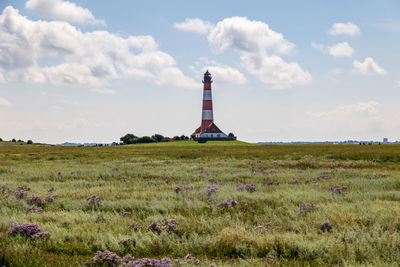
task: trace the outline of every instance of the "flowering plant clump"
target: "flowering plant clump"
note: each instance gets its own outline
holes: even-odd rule
[[[347,194],[348,187],[346,186],[342,186],[336,185],[334,186],[329,188],[328,191],[331,191],[335,193],[342,194]]]
[[[131,229],[135,231],[139,231],[141,227],[137,222],[133,221],[129,226],[129,229]]]
[[[32,206],[28,206],[26,212],[27,213],[31,212],[36,213],[42,212],[44,210],[40,207],[36,207],[38,206],[30,205]]]
[[[122,263],[122,259],[115,253],[108,250],[104,250],[106,251],[97,251],[94,257],[90,260],[85,262],[86,265],[91,265],[93,266],[98,265],[102,265],[114,266],[118,266]]]
[[[235,206],[239,203],[235,200],[224,200],[220,202],[216,205],[220,208],[223,209],[228,208],[232,206]]]
[[[40,227],[36,224],[24,224],[20,225],[15,225],[10,228],[7,232],[7,234],[12,235],[20,234],[33,239],[41,239],[48,238],[51,234],[48,232],[41,232],[41,231]]]
[[[42,199],[38,196],[32,195],[31,197],[26,199],[26,202],[31,205],[41,206],[42,202]]]
[[[192,263],[197,265],[200,264],[200,260],[196,258],[189,254],[187,254],[183,259],[184,263]]]
[[[54,187],[50,187],[52,188],[48,189],[49,194],[50,193],[54,191],[56,189]]]
[[[148,228],[150,230],[154,232],[161,233],[163,229],[162,230],[162,225],[156,222],[152,222]]]
[[[55,199],[60,197],[61,196],[57,194],[55,195],[48,195],[45,199],[45,201],[49,203],[54,202]]]
[[[148,228],[150,230],[154,232],[160,233],[163,231],[164,231],[168,233],[172,233],[170,232],[177,233],[178,231],[178,224],[175,220],[164,217],[159,223],[155,222],[152,222]]]
[[[245,190],[251,193],[255,192],[256,188],[256,185],[254,184],[246,184],[245,186]]]
[[[277,226],[273,227],[272,222],[268,222],[263,225],[259,225],[254,228],[254,230],[261,231],[261,232],[265,232],[269,229],[279,229],[281,228]]]
[[[272,181],[263,181],[262,184],[265,185],[279,185],[280,184],[279,181],[274,181],[270,180]]]
[[[320,208],[313,203],[310,204],[302,203],[299,205],[299,207],[298,211],[301,213],[305,213],[316,210],[317,209],[318,209]]]
[[[188,190],[193,190],[193,187],[191,186],[183,186],[179,185],[175,187],[174,190],[177,194],[178,193],[181,191]]]
[[[324,232],[327,231],[328,231],[328,232],[332,230],[333,226],[332,224],[328,222],[323,222],[325,223],[320,224],[320,230]]]
[[[299,180],[298,179],[294,179],[290,181],[289,180],[288,184],[299,184]]]
[[[132,217],[133,216],[132,213],[124,210],[120,212],[120,216],[125,217]]]
[[[218,191],[220,188],[212,185],[208,185],[206,189],[208,196],[210,196]]]
[[[100,201],[100,197],[98,196],[93,195],[87,198],[87,200],[88,202],[86,208],[91,209],[100,208],[102,205]]]
[[[160,260],[148,258],[137,259],[126,263],[126,266],[137,267],[155,266],[158,267],[170,267],[172,266],[172,262],[170,258],[164,257],[164,258]]]

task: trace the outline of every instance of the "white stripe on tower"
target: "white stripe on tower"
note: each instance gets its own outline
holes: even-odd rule
[[[211,90],[204,90],[203,93],[203,100],[212,100],[212,97]]]
[[[203,110],[202,113],[202,120],[205,121],[213,121],[213,110]]]

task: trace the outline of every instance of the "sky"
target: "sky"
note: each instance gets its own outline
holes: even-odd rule
[[[129,132],[140,136],[158,133],[166,136],[189,135],[200,125],[201,119],[203,73],[208,69],[213,77],[214,122],[226,133],[232,132],[241,140],[250,142],[271,141],[380,140],[385,137],[392,141],[400,139],[400,52],[400,0],[276,1],[172,1],[38,0],[0,0],[0,137],[7,141],[13,138],[46,143],[81,142],[112,142]]]

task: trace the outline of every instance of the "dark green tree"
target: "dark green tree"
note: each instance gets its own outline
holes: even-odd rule
[[[173,139],[175,141],[180,141],[181,140],[179,136],[174,136]]]
[[[126,135],[120,138],[120,141],[124,142],[122,143],[125,144],[133,144],[135,140],[133,139],[138,138],[133,134],[126,134]]]
[[[11,141],[12,142],[16,142],[16,139],[13,138]]]
[[[151,138],[155,140],[157,142],[163,142],[165,138],[164,137],[163,135],[158,134],[154,134]]]
[[[234,135],[231,131],[228,135],[230,137],[234,137]]]
[[[33,144],[33,141],[32,140],[28,140],[27,143],[28,144]]]

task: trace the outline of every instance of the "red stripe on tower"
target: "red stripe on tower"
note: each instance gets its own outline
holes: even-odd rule
[[[213,121],[213,117],[212,98],[211,87],[212,79],[211,75],[207,70],[205,74],[204,73],[203,86],[203,104],[202,115],[201,132],[203,132]]]

